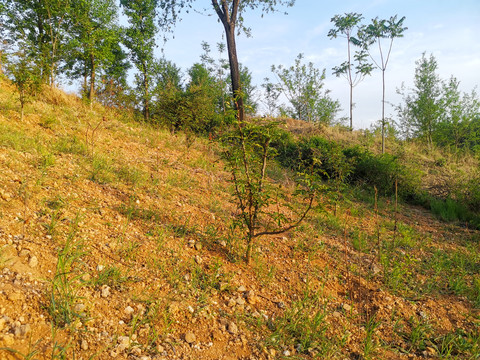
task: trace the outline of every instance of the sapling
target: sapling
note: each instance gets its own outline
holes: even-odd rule
[[[267,175],[268,164],[273,161],[277,153],[272,144],[279,135],[279,130],[276,122],[255,120],[251,122],[237,121],[232,130],[223,137],[224,150],[223,156],[227,163],[228,169],[231,173],[234,190],[233,194],[239,210],[239,223],[246,228],[246,248],[245,260],[248,265],[250,262],[255,239],[263,235],[281,234],[294,228],[300,224],[312,207],[317,188],[315,176],[306,172],[297,174],[297,187],[292,196],[304,198],[306,208],[293,219],[288,216],[279,208],[275,195],[275,186]]]

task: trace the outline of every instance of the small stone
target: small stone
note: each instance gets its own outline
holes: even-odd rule
[[[136,346],[137,347],[133,347],[131,351],[132,355],[140,356],[142,352],[142,349],[140,347]]]
[[[90,274],[86,273],[82,275],[81,279],[82,281],[87,282],[91,280],[91,278]]]
[[[22,299],[22,294],[19,292],[13,292],[8,294],[8,299],[13,302],[14,302],[18,301]]]
[[[31,256],[29,260],[29,261],[28,265],[33,268],[37,266],[38,264],[38,258],[35,256]]]
[[[84,350],[88,350],[88,343],[84,338],[81,343],[81,349]]]
[[[101,292],[101,296],[105,298],[109,296],[110,296],[110,287],[106,285],[105,285],[103,286],[102,287]]]
[[[277,307],[281,309],[285,309],[286,307],[285,303],[284,303],[280,301],[276,303]]]
[[[197,251],[201,250],[202,248],[202,244],[199,242],[195,242],[195,245],[194,246]]]
[[[227,331],[232,334],[234,334],[234,335],[238,333],[238,328],[237,326],[234,322],[230,321],[229,323],[228,321],[227,327]]]
[[[125,348],[129,346],[130,344],[130,338],[127,336],[119,336],[117,340],[118,344],[122,346],[122,345],[126,347]]]
[[[245,299],[243,297],[239,296],[239,297],[235,299],[235,302],[239,305],[245,305]]]
[[[341,317],[341,313],[337,311],[333,312],[333,317],[337,318]]]
[[[162,354],[165,350],[165,348],[160,344],[158,345],[157,345],[156,349],[158,353]]]
[[[194,309],[190,304],[187,308],[188,311],[193,314],[194,313]]]
[[[232,299],[229,299],[228,303],[228,307],[233,307],[237,304],[235,299],[231,298]]]
[[[373,275],[376,275],[382,271],[380,267],[378,265],[374,264],[373,263],[370,267],[371,272],[372,270]]]
[[[257,297],[255,295],[253,290],[252,290],[245,292],[245,296],[246,298],[248,303],[252,305],[254,305],[257,301]]]
[[[30,333],[31,331],[31,326],[28,324],[22,325],[18,325],[18,323],[15,327],[14,334],[15,332],[15,336],[19,337],[20,336],[24,336]]]
[[[201,264],[203,263],[203,259],[198,255],[195,256],[195,261],[197,264]]]
[[[349,312],[353,309],[352,308],[348,303],[347,305],[346,303],[342,305],[343,310],[347,311],[345,312]]]
[[[103,271],[105,267],[103,266],[105,265],[98,265],[96,269],[97,269],[98,273],[99,272]]]
[[[185,337],[185,341],[189,344],[191,344],[195,342],[196,341],[196,337],[194,333],[189,331],[189,332],[186,333],[184,339]]]
[[[285,350],[283,353],[283,356],[287,357],[291,355],[290,351],[289,350]]]
[[[85,309],[86,308],[85,304],[81,303],[79,303],[75,305],[74,310],[77,314],[82,313]]]
[[[227,247],[227,242],[223,240],[221,242],[220,240],[220,245],[223,247]]]
[[[180,310],[180,306],[178,302],[172,302],[169,306],[169,312],[173,314],[175,314],[179,312]]]
[[[240,292],[245,292],[246,290],[245,286],[242,285],[238,287],[237,291]]]
[[[131,316],[134,312],[135,311],[132,307],[128,306],[124,309],[124,313],[129,316]]]

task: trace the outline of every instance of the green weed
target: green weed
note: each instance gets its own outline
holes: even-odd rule
[[[318,295],[313,293],[305,293],[303,297],[298,301],[292,303],[291,307],[287,309],[283,315],[278,317],[274,320],[270,320],[267,324],[272,333],[267,340],[267,345],[272,345],[279,349],[286,348],[293,346],[299,354],[308,354],[321,359],[331,358],[337,354],[338,350],[338,346],[341,346],[341,341],[327,334],[328,324],[325,319],[327,313],[326,308],[326,303],[320,299]]]
[[[52,318],[52,322],[55,326],[62,327],[72,323],[81,316],[75,310],[75,305],[78,298],[78,293],[82,283],[78,282],[82,275],[81,268],[82,263],[81,258],[86,254],[83,248],[83,243],[74,241],[79,220],[78,214],[68,235],[64,247],[59,251],[55,274],[50,283],[51,287],[49,299],[48,311]]]

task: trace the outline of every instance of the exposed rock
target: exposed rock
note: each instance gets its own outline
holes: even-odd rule
[[[246,290],[245,286],[242,285],[238,287],[237,291],[240,292],[245,292]]]
[[[343,310],[347,312],[349,312],[353,309],[352,308],[349,304],[344,303],[342,306]]]
[[[21,293],[19,292],[12,292],[8,294],[8,299],[13,302],[15,302],[21,300],[23,297]]]
[[[234,335],[238,333],[238,328],[236,324],[233,322],[231,321],[227,323],[227,327],[226,328],[229,333],[234,334]]]
[[[81,349],[86,351],[87,349],[88,351],[88,343],[84,338],[81,342]]]
[[[186,342],[189,344],[191,344],[195,342],[196,341],[196,337],[194,333],[189,331],[189,332],[186,333],[184,337]]]
[[[30,257],[28,265],[33,268],[37,266],[38,264],[38,258],[34,255]]]
[[[236,303],[236,304],[240,305],[244,305],[245,303],[245,301],[243,297],[239,296],[240,297],[237,297],[235,301]]]
[[[134,312],[135,311],[131,306],[127,306],[124,310],[124,312],[127,316],[131,316]]]
[[[110,296],[110,287],[106,285],[105,285],[103,286],[102,287],[101,292],[101,296],[105,298],[109,296]]]
[[[77,313],[82,313],[86,308],[85,304],[81,303],[77,303],[74,308],[74,311]]]

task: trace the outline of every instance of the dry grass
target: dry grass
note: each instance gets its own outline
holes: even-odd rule
[[[9,316],[0,332],[0,348],[0,358],[13,359],[13,349],[25,356],[37,350],[36,358],[125,358],[244,359],[275,359],[289,353],[301,359],[321,358],[338,359],[367,356],[380,359],[423,358],[426,351],[447,359],[449,352],[458,358],[478,356],[480,340],[476,327],[480,282],[477,266],[479,233],[437,221],[424,210],[401,205],[398,230],[393,228],[394,208],[389,199],[380,199],[378,222],[370,194],[354,188],[344,193],[334,215],[327,193],[317,200],[319,206],[299,229],[280,236],[261,238],[250,268],[241,261],[243,235],[232,221],[237,211],[232,202],[228,175],[217,155],[217,145],[199,138],[188,148],[184,136],[134,122],[129,116],[96,106],[91,109],[74,96],[47,88],[40,99],[27,106],[24,123],[18,121],[11,85],[0,82],[0,264],[1,268],[0,319]],[[332,129],[321,129],[333,140],[364,144],[364,135]],[[287,124],[301,134],[320,131],[288,119]],[[192,345],[184,341],[186,332],[194,332],[196,339]],[[437,154],[415,160],[428,164]],[[54,309],[67,309],[60,321]],[[288,174],[279,168],[273,172],[283,178]],[[29,324],[29,332],[21,334],[21,326]],[[465,162],[465,169],[475,163]]]

